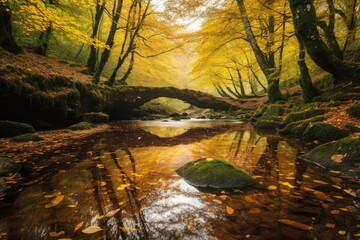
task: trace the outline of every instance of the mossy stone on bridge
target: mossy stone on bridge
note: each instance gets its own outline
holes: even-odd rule
[[[256,184],[255,180],[250,176],[235,166],[223,160],[218,159],[206,158],[202,158],[195,161],[188,163],[181,167],[175,171],[186,180],[189,184],[199,188],[222,189],[242,189]]]

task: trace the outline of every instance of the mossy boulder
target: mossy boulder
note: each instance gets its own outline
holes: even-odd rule
[[[310,123],[319,122],[320,122],[326,119],[322,116],[318,116],[307,120],[302,120],[290,123],[280,130],[280,134],[285,134],[292,135],[299,138],[300,136],[302,139],[303,134]]]
[[[313,162],[322,166],[328,169],[340,171],[346,175],[359,176],[360,174],[360,139],[356,138],[343,138],[343,139],[333,142],[328,143],[321,145],[309,152],[305,154],[300,156],[299,158],[307,161]]]
[[[79,122],[79,123],[69,126],[68,129],[73,130],[87,130],[95,127],[96,126],[92,124],[87,122]]]
[[[5,176],[10,173],[14,173],[20,170],[20,165],[18,164],[13,160],[9,158],[4,157],[0,157],[0,176]]]
[[[276,129],[281,127],[281,122],[273,119],[263,118],[261,118],[257,120],[254,126],[255,128],[264,129]]]
[[[285,110],[283,106],[281,105],[275,104],[271,104],[273,105],[269,105],[266,109],[263,115],[264,116],[282,116],[285,112]]]
[[[354,118],[360,119],[360,105],[354,105],[350,106],[347,110],[347,112],[349,115],[350,116]]]
[[[44,138],[38,134],[36,133],[27,133],[25,134],[19,135],[11,139],[12,142],[23,142],[36,141],[40,141],[44,140]]]
[[[35,132],[34,128],[30,125],[25,123],[14,122],[10,121],[6,121],[0,120],[0,137],[13,137],[22,134],[27,133],[31,133]]]
[[[298,112],[294,112],[290,113],[286,118],[285,117],[284,124],[287,125],[290,123],[294,122],[311,118],[319,115],[323,115],[325,112],[325,110],[321,109],[316,109],[310,108],[312,109],[307,109],[303,111]]]
[[[199,188],[218,189],[240,189],[248,187],[253,185],[257,182],[250,176],[235,166],[223,160],[218,159],[206,158],[202,158],[195,161],[188,163],[181,167],[175,171],[186,180],[189,184]]]
[[[315,122],[317,123],[312,123],[308,125],[303,135],[303,139],[306,140],[318,140],[321,142],[327,142],[340,139],[346,137],[349,133],[345,130],[340,129],[328,123]]]
[[[42,120],[33,120],[25,122],[31,125],[37,130],[49,130],[54,128],[54,126],[52,124]]]
[[[83,121],[96,124],[99,123],[104,123],[108,122],[109,118],[109,115],[102,112],[87,112],[89,113],[84,113],[82,116]]]

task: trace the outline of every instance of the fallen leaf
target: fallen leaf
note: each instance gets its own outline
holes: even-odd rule
[[[327,201],[330,202],[332,202],[333,204],[334,200],[324,193],[320,191],[314,191],[313,193],[315,196],[317,198],[321,200]]]
[[[325,227],[329,228],[330,229],[336,228],[334,227],[337,225],[329,223],[328,223],[324,225],[326,226]]]
[[[283,185],[288,187],[292,189],[295,188],[296,188],[296,187],[288,182],[281,182],[282,185],[283,183]]]
[[[120,208],[113,210],[108,212],[105,216],[105,217],[110,218],[114,217],[120,210]]]
[[[346,233],[347,232],[343,230],[339,230],[338,233],[340,235],[345,235]]]
[[[120,230],[124,232],[128,231],[128,228],[126,227],[119,227]]]
[[[230,215],[232,215],[234,213],[234,209],[228,206],[226,206],[226,212]]]
[[[354,197],[358,197],[357,196],[356,192],[351,189],[345,189],[344,192]]]
[[[339,199],[344,199],[344,197],[340,196],[334,196],[334,198]]]
[[[67,207],[72,208],[76,208],[78,206],[74,204],[70,204],[68,205],[67,206]]]
[[[290,220],[286,219],[279,219],[278,222],[282,223],[289,226],[299,229],[309,231],[313,229],[313,227],[305,224]]]
[[[330,212],[332,215],[336,215],[340,213],[340,210],[333,210]]]
[[[355,237],[360,237],[360,233],[356,233],[352,235]]]
[[[334,154],[333,156],[332,154],[331,160],[335,163],[342,163],[343,159],[345,156],[346,155],[340,154]]]
[[[128,183],[126,184],[122,184],[116,189],[119,190],[124,190],[126,188],[131,186],[132,185]]]
[[[103,230],[103,229],[96,225],[95,225],[88,227],[81,231],[84,233],[87,234],[92,234]]]
[[[73,240],[70,238],[60,238],[57,240]]]
[[[64,195],[59,195],[49,203],[45,205],[45,208],[49,208],[53,207],[57,205],[64,199]]]
[[[103,164],[97,164],[97,166],[96,164],[97,168],[101,169],[105,168]]]
[[[106,186],[107,183],[105,181],[101,181],[100,184],[101,187]]]
[[[75,226],[74,231],[75,232],[81,228],[82,228],[85,222],[83,221],[79,223]]]
[[[338,171],[330,170],[329,173],[336,174],[340,174],[342,172]]]
[[[276,190],[277,188],[277,186],[271,185],[272,186],[268,186],[268,190]]]
[[[58,237],[65,234],[65,231],[61,231],[59,232],[51,232],[48,234],[52,237]]]
[[[329,183],[319,180],[313,180],[314,183],[323,184],[321,185],[326,185]]]
[[[336,185],[332,185],[332,187],[333,187],[340,190],[341,188],[342,190],[341,186]]]

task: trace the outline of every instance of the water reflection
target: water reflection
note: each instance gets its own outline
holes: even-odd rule
[[[57,238],[86,239],[314,239],[343,239],[350,238],[359,230],[355,227],[359,222],[358,200],[342,191],[343,188],[355,188],[358,183],[350,182],[338,176],[334,176],[330,179],[318,169],[310,168],[296,157],[300,148],[274,134],[256,132],[249,125],[229,123],[222,125],[218,122],[214,125],[168,123],[164,129],[161,122],[146,123],[142,126],[140,122],[132,126],[120,124],[117,131],[92,136],[80,150],[68,149],[68,156],[51,155],[41,161],[37,158],[29,159],[43,165],[44,171],[52,170],[57,172],[46,178],[44,182],[36,185],[25,186],[16,197],[11,208],[0,210],[0,239],[57,239],[50,236],[60,234]],[[242,192],[231,193],[221,192],[214,194],[201,192],[186,183],[175,173],[175,169],[188,162],[203,157],[222,158],[236,165],[254,177],[259,182],[258,187]],[[285,219],[312,227],[311,231],[300,230],[298,227],[279,224],[278,219]],[[82,233],[83,229],[93,225],[100,226],[103,230],[89,235]],[[58,195],[63,195],[64,199],[54,207],[44,208]],[[167,131],[181,133],[173,137]],[[338,231],[345,231],[346,235],[339,235]],[[180,130],[175,126],[168,126],[179,124]],[[75,228],[81,224],[80,230]]]

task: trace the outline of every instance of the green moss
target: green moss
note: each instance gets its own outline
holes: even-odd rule
[[[90,113],[85,113],[82,115],[83,121],[91,123],[103,123],[108,122],[109,118],[109,115],[101,112],[88,112]]]
[[[311,108],[303,111],[297,112],[293,112],[291,113],[285,118],[284,123],[286,125],[292,122],[294,122],[302,120],[311,118],[315,116],[324,114],[325,112],[325,110],[321,109],[315,109]]]
[[[321,142],[326,142],[339,139],[347,136],[348,132],[344,130],[338,128],[330,124],[326,123],[315,122],[317,123],[312,123],[308,125],[303,135],[303,139],[306,140],[318,140]]]
[[[44,138],[38,134],[36,133],[25,133],[27,134],[23,134],[15,137],[10,140],[13,142],[23,142],[36,141],[40,141],[44,140]]]
[[[266,109],[263,115],[264,116],[274,116],[278,117],[283,115],[285,112],[285,110],[283,106],[281,105],[275,104],[271,104],[273,105],[269,105]]]
[[[360,119],[360,105],[353,105],[351,106],[346,110],[349,115],[350,116],[354,118]]]
[[[280,128],[281,126],[281,122],[269,119],[265,119],[261,118],[257,120],[254,126],[255,128],[264,129],[273,129]]]
[[[244,188],[255,184],[254,179],[244,172],[235,166],[223,160],[217,159],[207,158],[204,158],[188,163],[176,170],[176,172],[186,180],[190,184],[196,187],[206,188],[223,189],[240,188]]]
[[[299,157],[302,158],[301,159],[317,163],[326,168],[340,171],[347,175],[360,176],[360,139],[356,138],[343,138],[343,139],[325,144],[321,145],[309,152]]]
[[[35,131],[33,127],[34,126],[32,126],[28,124],[16,122],[8,121],[4,121],[0,120],[0,137],[11,137],[26,133],[32,133]]]
[[[347,123],[345,126],[345,128],[349,130],[350,132],[355,133],[360,132],[360,127],[355,125],[351,123]]]
[[[27,121],[25,122],[31,125],[37,130],[49,130],[53,128],[54,128],[52,124],[41,120],[30,120],[32,121]]]
[[[282,134],[285,134],[292,135],[298,138],[298,137],[302,137],[309,123],[320,122],[326,119],[322,116],[317,116],[307,120],[302,120],[290,123],[280,130],[281,135]]]
[[[258,107],[254,114],[253,113],[253,117],[258,118],[262,116],[265,112],[268,106],[267,105],[263,105],[259,107]]]
[[[92,124],[87,122],[82,122],[75,124],[68,127],[68,129],[73,130],[87,130],[95,127],[96,126]]]

